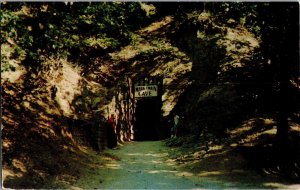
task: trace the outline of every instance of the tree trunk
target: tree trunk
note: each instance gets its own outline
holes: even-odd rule
[[[280,92],[279,93],[279,99],[278,97],[279,104],[279,108],[277,118],[277,132],[276,137],[277,143],[281,144],[281,145],[286,143],[288,138],[289,124],[288,125],[289,107],[289,99],[288,86],[289,80],[288,69],[282,67],[287,67],[281,65],[281,70],[282,68],[280,75],[281,80],[279,88]]]

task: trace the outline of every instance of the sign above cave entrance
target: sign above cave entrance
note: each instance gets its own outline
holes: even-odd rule
[[[158,90],[158,86],[156,85],[145,85],[143,86],[135,86],[135,97],[156,97],[158,93],[157,94]]]
[[[148,98],[154,98],[161,97],[162,89],[163,78],[158,76],[148,76],[144,75],[134,79],[132,85],[132,94],[135,96],[133,97],[139,99]]]

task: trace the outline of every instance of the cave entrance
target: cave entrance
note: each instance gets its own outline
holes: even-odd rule
[[[123,141],[138,140],[136,141],[151,140],[155,140],[162,139],[163,130],[161,128],[161,120],[162,94],[163,78],[158,76],[144,76],[146,75],[132,78],[127,76],[126,79],[120,81],[117,88],[115,96],[115,103],[114,112],[116,116],[116,129],[117,139],[122,142]]]
[[[161,118],[162,96],[162,77],[145,76],[141,76],[133,81],[132,90],[133,88],[133,94],[135,102],[135,106],[134,117],[135,119],[133,127],[134,135],[134,140],[140,141],[149,140],[156,140],[160,139],[161,135]]]
[[[135,114],[136,120],[134,126],[134,139],[137,140],[157,140],[159,136],[159,132],[160,124],[159,125],[160,117],[158,101],[155,99],[142,99],[137,101],[136,106],[136,110]]]

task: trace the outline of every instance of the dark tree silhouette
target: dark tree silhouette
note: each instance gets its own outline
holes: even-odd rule
[[[296,80],[299,75],[299,4],[295,2],[294,3],[288,2],[290,3],[266,3],[258,7],[258,18],[261,31],[262,42],[261,47],[262,52],[266,61],[270,61],[273,71],[274,90],[278,91],[277,106],[277,138],[278,142],[286,142],[288,135],[288,131],[289,127],[288,122],[288,118],[294,107],[294,93],[291,93],[292,87],[290,84],[290,80]]]

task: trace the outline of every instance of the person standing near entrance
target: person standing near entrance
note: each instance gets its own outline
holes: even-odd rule
[[[113,148],[117,146],[117,138],[115,132],[115,121],[114,116],[112,113],[111,116],[108,118],[107,123],[107,136],[108,140],[107,142],[108,148]]]
[[[174,117],[174,125],[171,131],[172,132],[171,137],[172,138],[176,138],[177,136],[178,127],[179,121],[179,117],[180,116],[176,115]]]

